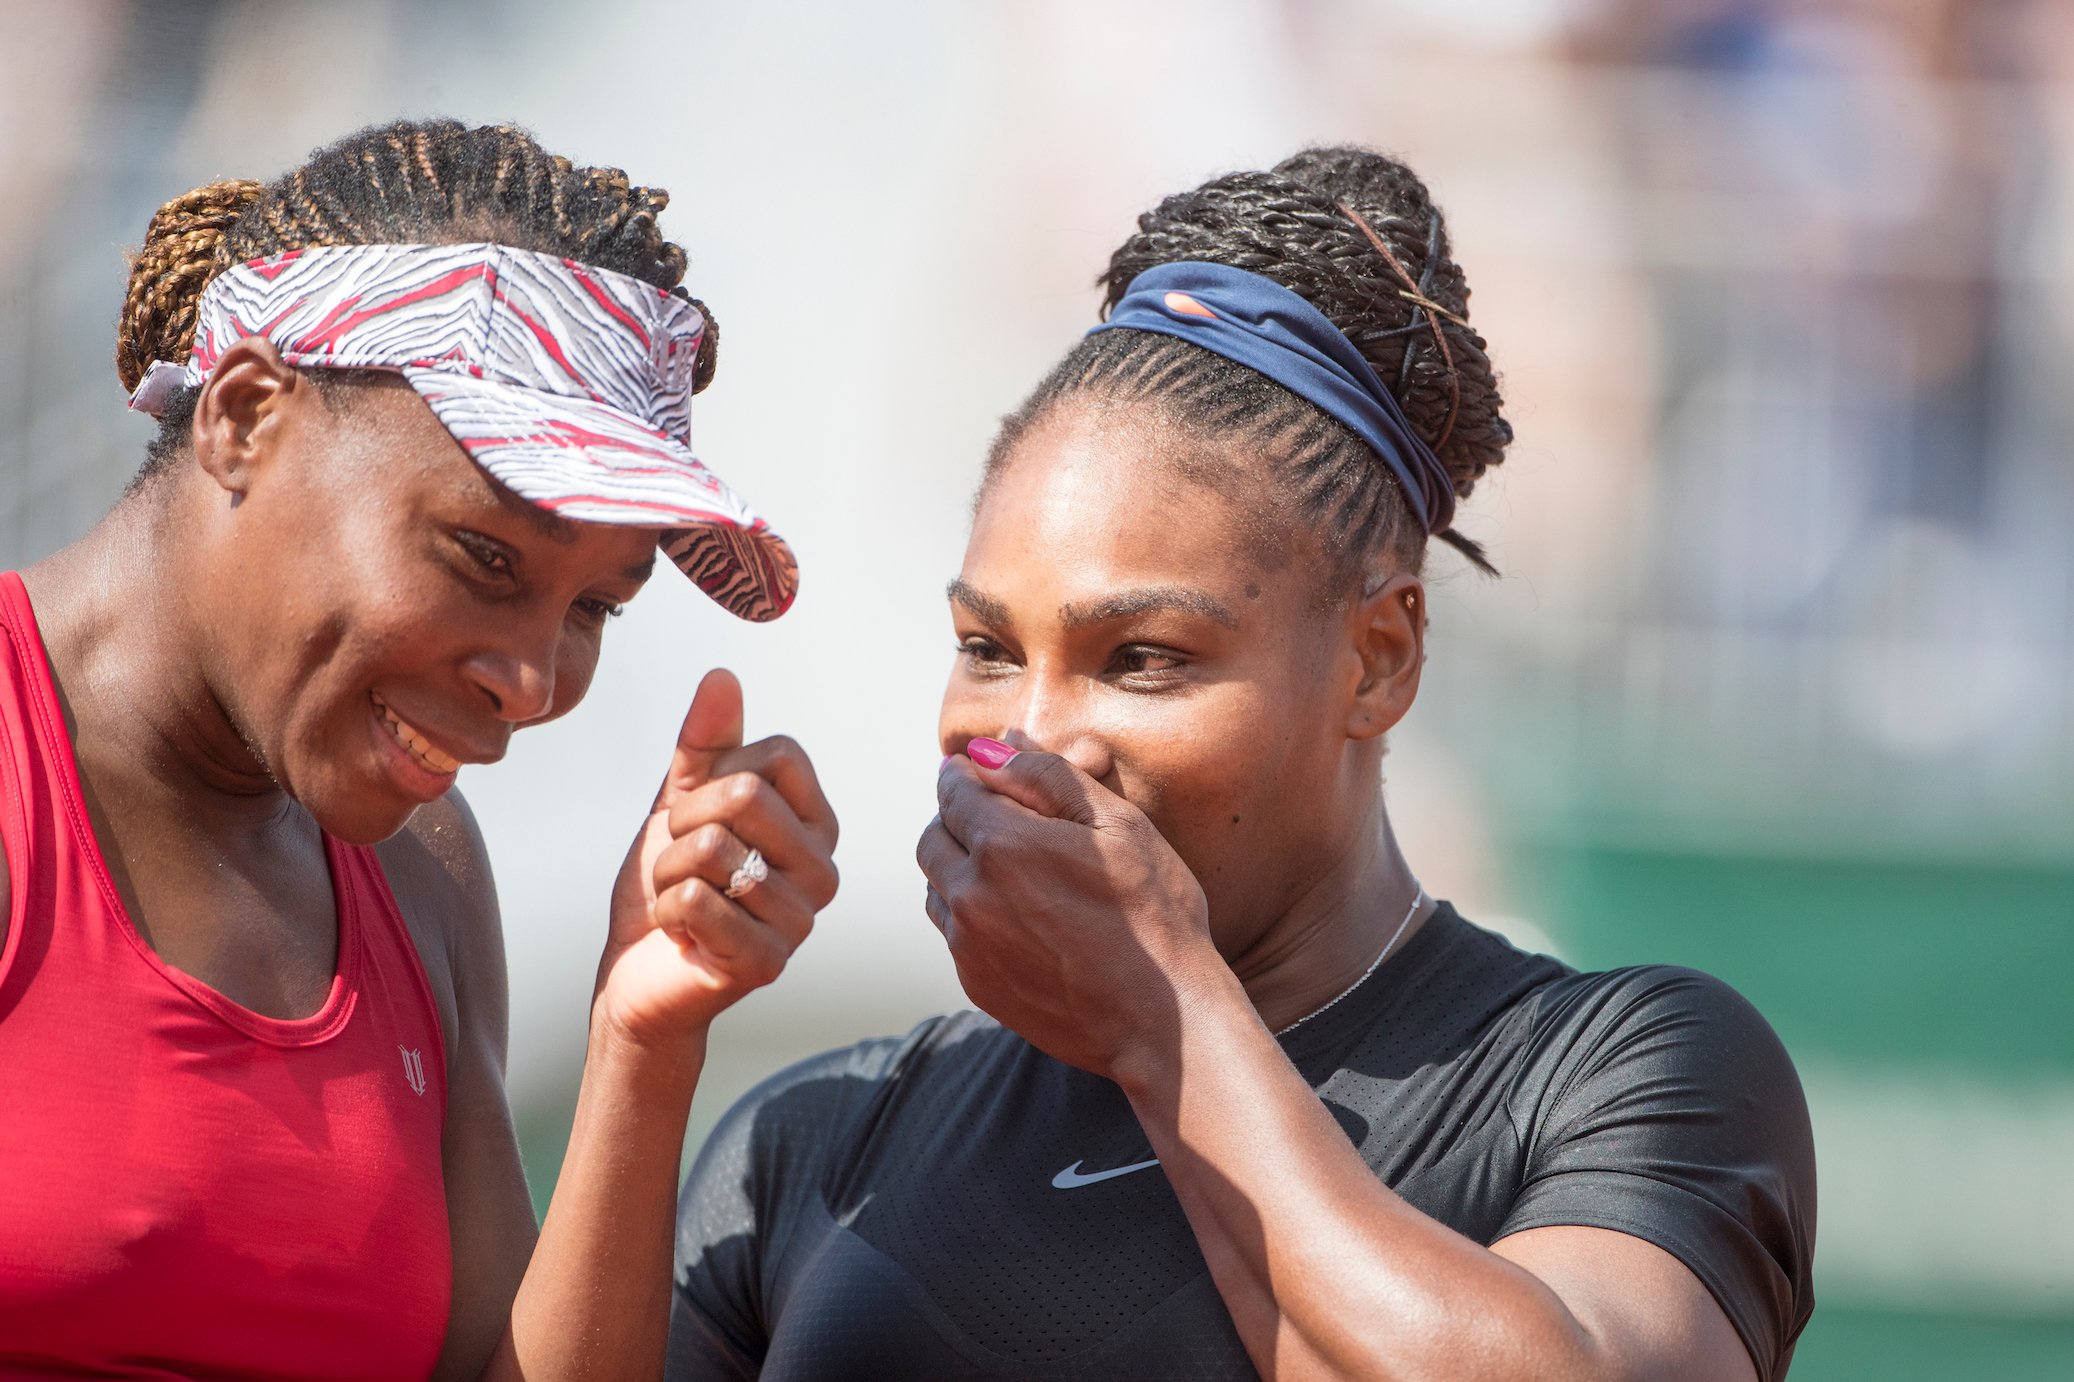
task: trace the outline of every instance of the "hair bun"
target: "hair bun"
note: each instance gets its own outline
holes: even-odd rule
[[[1423,181],[1401,161],[1368,149],[1342,146],[1305,149],[1268,170],[1227,173],[1165,200],[1139,218],[1137,231],[1115,251],[1103,276],[1106,315],[1140,272],[1164,263],[1198,259],[1251,271],[1279,283],[1316,306],[1362,352],[1445,467],[1457,499],[1466,499],[1488,468],[1501,462],[1512,435],[1485,340],[1469,323],[1469,283],[1452,254],[1443,218]],[[1436,535],[1487,569],[1489,563],[1475,543],[1452,530]]]
[[[155,360],[183,363],[191,353],[199,299],[208,282],[226,265],[225,246],[229,231],[242,213],[260,199],[265,189],[259,182],[227,178],[193,190],[163,204],[149,221],[144,242],[132,259],[124,309],[118,327],[115,363],[124,388],[132,391]]]
[[[1430,195],[1422,180],[1407,165],[1373,150],[1353,146],[1309,147],[1275,165],[1272,172],[1315,191],[1334,202],[1346,202],[1359,208],[1432,208]]]

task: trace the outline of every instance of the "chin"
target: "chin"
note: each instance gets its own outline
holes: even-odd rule
[[[402,797],[363,787],[359,791],[333,796],[326,792],[300,802],[325,833],[349,845],[371,846],[390,838],[405,826],[415,812],[418,804]]]
[[[328,834],[349,845],[372,846],[392,837],[406,825],[416,810],[416,806],[404,805],[392,810],[379,813],[362,810],[345,813],[331,819],[318,815],[319,826]]]
[[[360,846],[375,846],[396,835],[408,822],[415,812],[414,808],[363,829],[352,826],[334,829],[327,828],[327,832],[345,844]]]

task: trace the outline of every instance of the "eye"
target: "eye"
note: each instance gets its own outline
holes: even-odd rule
[[[454,531],[454,538],[482,573],[498,579],[509,579],[515,572],[515,565],[510,550],[496,540],[474,531],[463,529]]]
[[[581,615],[591,622],[600,624],[609,619],[619,617],[624,611],[624,605],[601,597],[586,597],[577,601],[575,607]]]
[[[1112,663],[1115,670],[1125,675],[1149,679],[1177,671],[1184,665],[1182,657],[1168,650],[1148,645],[1128,645],[1116,651]]]
[[[1007,652],[996,642],[983,636],[975,635],[960,641],[957,652],[977,671],[990,671],[1006,667],[1011,661]]]

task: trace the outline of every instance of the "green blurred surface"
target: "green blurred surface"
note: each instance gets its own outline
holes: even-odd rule
[[[2068,1018],[2068,976],[2074,972],[2074,866],[1909,859],[1851,859],[1665,850],[1573,842],[1541,844],[1531,850],[1548,926],[1587,969],[1647,961],[1691,965],[1731,982],[1760,1008],[1798,1058],[1817,1056],[1886,1067],[1904,1064],[1965,1066],[1997,1082],[2074,1072],[2074,1022]]]
[[[1819,1305],[1797,1349],[1791,1373],[1792,1382],[2065,1382],[2074,1377],[2074,1320],[2012,1320]]]
[[[1817,1061],[1829,1079],[1892,1080],[1897,1073],[1962,1079],[1966,1088],[2005,1091],[2065,1085],[2074,1072],[2074,1020],[2069,1020],[2068,975],[2074,972],[2074,864],[1929,857],[1832,857],[1767,850],[1661,848],[1572,837],[1524,841],[1518,854],[1533,885],[1535,910],[1575,963],[1590,969],[1655,961],[1693,966],[1731,982],[1764,1012],[1804,1070]],[[2074,1312],[2030,1319],[1882,1304],[1857,1280],[1838,1291],[1837,1259],[1866,1261],[1863,1246],[1837,1243],[1850,1226],[1823,1222],[1817,1231],[1816,1308],[1791,1369],[1794,1382],[2074,1380]],[[1817,1117],[1820,1186],[1879,1171],[1822,1142]],[[1914,1269],[1965,1297],[1935,1247],[1935,1227],[1921,1234]],[[1903,1186],[1890,1207],[1899,1225],[1946,1186]],[[2074,1303],[2074,1283],[2062,1282],[2046,1293]],[[1916,1299],[1941,1299],[1934,1287]]]

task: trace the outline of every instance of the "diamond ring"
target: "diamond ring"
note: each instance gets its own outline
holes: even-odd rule
[[[759,850],[751,848],[745,859],[732,873],[725,891],[725,896],[731,899],[737,899],[747,894],[769,877],[769,866]]]

